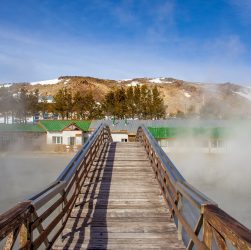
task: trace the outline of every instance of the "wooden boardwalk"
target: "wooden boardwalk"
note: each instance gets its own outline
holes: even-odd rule
[[[139,143],[111,143],[107,144],[107,149],[100,152],[93,163],[88,175],[88,180],[82,188],[71,214],[62,233],[53,246],[53,249],[162,249],[184,249],[183,241],[178,240],[177,229],[161,194],[158,182],[156,180],[147,155],[143,146]]]

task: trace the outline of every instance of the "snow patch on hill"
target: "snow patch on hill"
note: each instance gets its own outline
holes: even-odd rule
[[[12,86],[12,84],[2,84],[1,83],[0,88],[4,87],[7,88]]]
[[[42,80],[44,81],[31,82],[30,85],[38,85],[36,84],[45,85],[51,85],[56,84],[62,81],[62,80],[57,79],[53,79],[51,80]]]
[[[160,78],[153,78],[149,80],[150,83],[154,83],[158,84],[167,83],[165,84],[172,83],[173,83],[175,79],[168,78],[162,77],[158,77]]]
[[[64,84],[67,85],[70,81],[70,79],[66,79],[68,80],[65,80]]]
[[[121,79],[123,80],[119,80],[122,81],[132,81],[134,79]]]
[[[137,85],[141,86],[139,85],[143,85],[141,84],[137,81],[133,81],[130,83],[126,85],[129,86],[136,87]]]
[[[157,83],[158,84],[162,83],[162,79],[164,78],[154,78],[148,81],[152,83]]]
[[[120,79],[122,80],[117,80],[117,83],[121,83],[126,82],[133,81],[133,79]]]
[[[250,102],[251,100],[251,87],[249,87],[244,89],[243,88],[242,92],[233,92],[237,94],[238,94],[243,97],[249,100]]]
[[[184,92],[184,96],[188,98],[192,97],[190,96],[192,95],[187,92]]]

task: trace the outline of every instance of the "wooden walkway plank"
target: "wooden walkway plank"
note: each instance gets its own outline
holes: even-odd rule
[[[185,249],[182,241],[178,240],[177,230],[170,213],[161,195],[158,183],[155,179],[147,154],[141,144],[136,142],[128,143],[111,143],[107,151],[97,156],[94,161],[85,183],[81,188],[81,192],[78,197],[70,216],[62,233],[54,245],[52,249],[120,249]]]

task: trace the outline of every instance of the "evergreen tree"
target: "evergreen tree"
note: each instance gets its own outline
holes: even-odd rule
[[[33,116],[39,109],[38,101],[39,93],[36,89],[34,93],[28,93],[27,89],[21,88],[20,93],[16,96],[18,97],[13,98],[13,96],[9,96],[9,109],[12,115],[12,122],[15,115],[18,119],[20,123],[27,123],[27,117],[29,116]]]
[[[8,89],[3,87],[4,88],[0,88],[0,112],[4,118],[4,122],[5,124],[8,123],[9,114],[11,111],[11,107],[12,109],[11,103],[13,98],[11,94]]]
[[[64,120],[66,113],[67,107],[66,103],[67,89],[65,88],[61,89],[60,89],[53,98],[54,98],[54,103],[55,101],[54,105],[55,111],[59,113],[61,116],[63,120]]]
[[[127,101],[125,89],[122,87],[120,88],[118,88],[115,92],[115,113],[116,117],[120,119],[124,119],[126,117],[127,111]]]
[[[126,100],[127,108],[127,118],[134,118],[136,114],[137,110],[136,112],[136,106],[134,96],[134,89],[131,85],[128,89],[127,87],[126,93],[126,97],[127,101]]]
[[[71,90],[67,90],[66,88],[65,97],[66,113],[66,117],[67,119],[71,119],[72,117],[73,108],[74,104]]]
[[[44,118],[44,114],[47,112],[48,112],[49,107],[47,106],[49,106],[48,103],[46,95],[45,97],[44,95],[41,99],[41,101],[39,105],[39,111],[41,111]]]
[[[72,116],[74,104],[71,90],[68,90],[67,88],[63,88],[59,90],[53,98],[54,98],[54,105],[55,111],[57,111],[61,116],[63,120],[66,116],[66,119],[68,119],[72,118]]]
[[[111,116],[115,117],[116,114],[115,109],[115,105],[116,101],[115,99],[115,95],[114,91],[109,91],[111,92],[108,92],[105,96],[103,103],[102,108],[104,112],[107,116]]]
[[[103,109],[105,114],[109,116],[114,116],[112,117],[120,119],[129,118],[134,118],[136,117],[140,119],[157,119],[165,117],[165,109],[163,101],[158,90],[156,86],[151,90],[146,84],[141,86],[137,85],[134,89],[132,86],[128,87],[126,91],[123,87],[109,92],[105,97],[103,105]]]
[[[95,114],[97,107],[96,108],[96,103],[93,96],[91,92],[88,92],[84,98],[85,98],[86,106],[86,119],[90,120],[92,119],[96,119]]]
[[[149,116],[149,105],[151,105],[151,101],[149,99],[149,90],[146,85],[142,85],[141,88],[141,92],[140,90],[141,95],[140,104],[141,111],[140,118],[145,119],[147,119]]]
[[[96,103],[94,108],[92,112],[92,117],[94,118],[88,118],[91,119],[103,119],[104,117],[104,113],[102,107],[102,105],[98,103]]]
[[[99,119],[103,118],[103,114],[102,109],[100,104],[96,103],[96,102],[93,96],[92,92],[88,92],[84,95],[85,94],[81,94],[79,91],[75,93],[74,100],[74,110],[77,114],[78,117],[82,119],[90,119],[88,120],[95,119]]]
[[[165,113],[166,115],[164,103],[157,88],[157,86],[153,86],[155,87],[152,90],[152,97],[151,108],[152,118],[156,119],[165,118]]]
[[[29,102],[28,91],[26,89],[22,88],[20,91],[20,92],[17,103],[18,105],[17,109],[17,113],[19,118],[20,123],[27,123],[27,119],[29,107]]]
[[[37,112],[39,111],[39,106],[38,102],[39,96],[39,91],[37,88],[34,93],[29,93],[27,97],[28,99],[28,111],[29,115],[33,115],[32,116]]]
[[[135,114],[137,117],[138,118],[142,117],[141,116],[141,89],[139,85],[136,85],[134,88],[134,93],[133,97],[135,108]]]
[[[78,118],[84,119],[85,118],[86,106],[86,102],[84,97],[83,99],[83,97],[79,91],[77,91],[74,97],[74,110],[77,114]]]

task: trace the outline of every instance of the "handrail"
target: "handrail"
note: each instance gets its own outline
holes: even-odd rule
[[[60,185],[63,181],[65,185],[66,184],[69,182],[70,177],[72,177],[72,176],[76,170],[76,166],[74,169],[75,164],[79,159],[81,155],[86,155],[82,153],[84,152],[85,154],[86,152],[89,148],[89,144],[96,138],[97,132],[101,132],[99,131],[103,128],[103,124],[100,124],[100,125],[90,137],[89,139],[84,145],[75,155],[56,180],[57,181],[52,182],[49,186],[40,192],[30,197],[29,200],[32,200],[34,205],[35,203],[36,205],[36,200],[40,197],[45,193],[46,193],[52,189],[56,187],[54,186]],[[71,174],[66,180],[66,177],[71,170],[75,170],[71,172]],[[64,187],[60,188],[63,189],[63,188]]]
[[[82,159],[86,154],[89,149],[90,146],[97,137],[97,136],[104,128],[104,124],[100,124],[96,130],[94,132],[89,138],[87,142],[84,145],[77,153],[66,167],[62,172],[57,179],[57,181],[64,181],[68,182],[69,181],[69,177],[72,177],[73,173],[66,179],[67,174],[71,169],[73,164],[80,159]],[[108,130],[108,127],[107,128]]]
[[[150,159],[157,179],[160,185],[165,200],[171,211],[178,229],[179,238],[182,239],[188,250],[189,249],[211,249],[215,246],[219,249],[232,249],[231,245],[239,249],[251,249],[251,234],[250,230],[238,222],[219,208],[216,203],[207,197],[187,182],[160,146],[146,127],[143,125],[138,128],[136,140],[143,144]]]
[[[25,201],[19,203],[15,206],[6,212],[0,215],[0,227],[1,229],[0,234],[0,238],[3,237],[5,237],[11,231],[10,229],[10,225],[15,225],[15,224],[17,220],[21,222],[22,222],[26,219],[25,218],[24,214],[27,212],[31,205],[31,202],[29,201]],[[4,229],[6,230],[3,230]]]
[[[209,249],[212,245],[212,238],[214,234],[218,240],[218,245],[222,247],[223,249],[227,249],[227,245],[225,239],[229,241],[231,245],[235,246],[238,249],[242,249],[244,250],[251,249],[251,231],[244,226],[232,217],[217,207],[210,205],[205,207],[204,215],[206,227],[207,229],[204,233],[204,237],[206,245],[207,245]]]
[[[161,147],[159,146],[157,142],[153,136],[144,125],[141,127],[139,127],[139,129],[142,128],[145,134],[145,135],[151,143],[152,147],[153,148],[155,153],[159,155],[159,156],[165,164],[166,167],[172,177],[172,181],[176,181],[178,180],[183,181],[185,180],[178,170],[167,155],[165,153]]]
[[[105,124],[101,124],[90,137],[86,143],[77,153],[55,181],[40,192],[32,196],[25,201],[20,203],[0,216],[0,241],[6,238],[5,249],[12,249],[19,235],[20,241],[19,245],[20,249],[38,249],[43,243],[46,249],[50,248],[62,231],[72,209],[83,184],[86,179],[92,164],[98,152],[104,150],[109,145],[105,142],[111,142],[112,139],[109,127]],[[35,237],[34,230],[38,230],[39,234]]]
[[[187,182],[185,181],[181,182],[176,182],[176,188],[178,192],[184,196],[184,197],[192,202],[199,208],[204,205],[212,204],[216,206],[217,206],[217,203],[216,203],[199,191]]]

